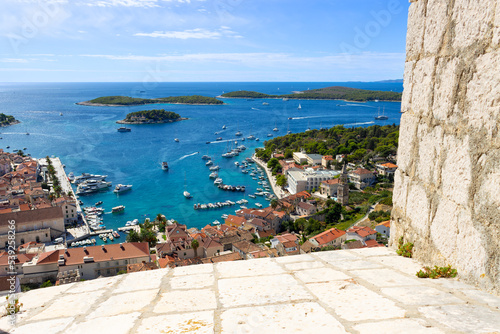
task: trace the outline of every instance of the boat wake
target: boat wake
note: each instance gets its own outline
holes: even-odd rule
[[[250,108],[253,110],[257,110],[260,111],[260,109],[256,108],[252,108],[254,107]]]
[[[358,104],[347,104],[344,106],[356,106],[363,107],[374,108],[378,108],[374,106],[373,106]]]
[[[330,117],[327,115],[323,115],[325,116],[313,116],[297,117],[293,117],[290,119],[295,120],[306,119],[313,118],[317,118]]]
[[[343,126],[355,126],[364,125],[373,124],[376,122],[372,121],[368,121],[370,122],[365,122],[351,123],[343,124]]]
[[[199,154],[199,152],[194,152],[194,153],[182,156],[182,157],[177,160],[178,161],[180,161],[186,158],[194,155]]]

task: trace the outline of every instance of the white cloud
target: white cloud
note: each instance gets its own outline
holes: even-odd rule
[[[221,32],[215,31],[211,31],[204,29],[196,28],[198,29],[194,29],[182,31],[167,31],[163,32],[161,31],[157,31],[150,33],[137,33],[133,36],[151,37],[158,38],[164,38],[187,39],[217,39],[222,36]]]
[[[0,58],[0,62],[9,63],[27,63],[28,61],[29,60],[17,58]]]
[[[238,35],[228,27],[221,27],[221,30],[212,31],[205,29],[200,28],[184,30],[185,31],[155,31],[151,33],[137,33],[132,36],[162,38],[187,39],[218,39],[222,37],[241,38],[243,36]]]

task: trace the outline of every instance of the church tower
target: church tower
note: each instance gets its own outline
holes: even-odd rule
[[[348,205],[349,193],[348,175],[347,172],[346,164],[344,162],[344,165],[342,169],[342,172],[339,179],[340,183],[337,189],[337,202],[338,202],[343,206],[344,206]]]

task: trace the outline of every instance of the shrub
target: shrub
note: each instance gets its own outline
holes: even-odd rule
[[[24,305],[21,303],[19,303],[19,299],[17,298],[14,299],[13,302],[10,302],[9,300],[9,296],[6,296],[7,303],[5,307],[6,313],[6,315],[12,314],[14,313],[15,314],[19,313],[21,308]]]
[[[45,282],[40,285],[40,288],[50,287],[53,286],[52,282],[49,280]]]
[[[433,279],[440,278],[451,278],[456,277],[457,273],[456,269],[451,268],[451,266],[442,267],[434,266],[433,270],[432,268],[426,266],[421,270],[416,273],[416,276],[420,278],[429,278]]]
[[[413,243],[408,243],[410,242],[404,243],[403,237],[400,237],[399,242],[398,251],[397,249],[397,254],[401,256],[411,258],[412,256]]]

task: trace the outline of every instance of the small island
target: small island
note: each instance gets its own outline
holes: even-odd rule
[[[88,101],[75,103],[79,105],[92,106],[131,106],[135,105],[158,104],[162,103],[175,104],[204,105],[213,105],[224,104],[224,102],[212,97],[208,97],[199,95],[193,95],[189,96],[175,96],[160,98],[150,99],[127,97],[129,96],[109,96],[101,97]]]
[[[362,102],[379,100],[382,101],[401,101],[402,93],[387,91],[376,91],[336,86],[304,91],[297,91],[292,94],[276,95],[272,95],[251,91],[236,91],[222,94],[220,98],[255,98],[298,99],[307,100],[305,99],[334,100],[342,100]]]
[[[153,124],[168,123],[175,122],[183,120],[187,120],[187,118],[182,118],[179,114],[161,109],[157,110],[155,109],[153,110],[146,110],[129,113],[124,120],[120,120],[115,123],[122,124]]]
[[[1,113],[0,113],[0,127],[3,127],[11,125],[21,123],[12,116]]]

